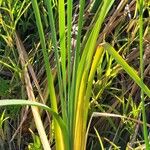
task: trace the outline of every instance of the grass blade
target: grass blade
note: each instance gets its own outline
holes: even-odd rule
[[[71,89],[71,51],[72,53],[71,40],[72,40],[71,37],[72,21],[72,6],[73,8],[72,3],[73,3],[72,0],[67,0],[67,48],[68,64],[67,62],[68,66],[68,90],[67,89],[68,95],[67,94],[68,98],[67,96],[68,100],[68,104],[67,111],[68,111],[67,113],[68,125],[69,135],[68,140],[70,144],[69,147],[71,150],[72,144],[71,139],[73,135],[72,136],[71,128],[72,124],[71,126],[72,118],[71,120],[72,116],[71,114],[72,114],[71,110],[72,112],[70,105],[71,107],[71,101],[70,97]]]
[[[59,34],[60,44],[61,60],[62,72],[63,80],[64,96],[64,100],[66,100],[66,45],[65,41],[66,43],[65,28],[65,10],[64,5],[65,7],[64,0],[59,0],[58,5],[59,22]]]
[[[144,50],[143,49],[143,11],[144,1],[142,0],[137,0],[137,4],[139,9],[139,36],[140,52],[140,66],[141,78],[142,83],[144,79],[144,67],[143,54]],[[141,96],[142,106],[142,110],[143,126],[144,136],[146,147],[146,149],[150,149],[150,146],[148,136],[148,132],[146,124],[147,123],[146,114],[145,107],[144,96],[144,92],[142,87],[141,90]]]
[[[23,48],[25,51],[25,49],[22,42],[21,41],[18,34],[16,32],[15,36],[17,49],[18,49],[19,56],[21,64],[21,65],[23,69],[22,73],[23,73],[25,85],[28,97],[28,99],[33,100],[31,101],[36,101],[36,100],[33,90],[31,82],[28,71],[27,67],[25,67],[26,61],[25,63],[25,58],[23,52]],[[48,149],[49,150],[50,148],[49,141],[48,141],[46,133],[41,118],[39,111],[37,107],[31,107],[32,111],[32,112],[36,126],[37,129],[44,149]]]
[[[139,77],[136,71],[137,70],[135,70],[129,66],[126,62],[117,52],[110,44],[106,43],[103,44],[105,51],[106,49],[111,56],[112,54],[112,56],[122,67],[129,75],[139,86],[139,87],[143,89],[143,91],[148,95],[146,96],[150,97],[150,92],[149,88],[145,85]]]
[[[88,91],[91,87],[89,83],[88,90],[87,89],[88,93],[86,98],[86,95],[83,94],[86,93],[86,88],[88,80],[88,75],[90,70],[91,64],[94,60],[92,61],[93,56],[95,51],[96,43],[101,26],[108,12],[114,1],[110,0],[112,1],[107,0],[109,1],[104,1],[101,11],[98,14],[98,19],[97,19],[95,24],[88,39],[84,49],[83,52],[81,59],[79,63],[77,72],[78,76],[77,77],[76,84],[74,108],[74,115],[75,113],[74,119],[75,123],[74,128],[74,149],[85,149],[85,139],[86,125],[87,121],[88,105],[89,99],[86,99],[87,97],[89,98],[91,94],[92,93]],[[93,71],[92,77],[95,72],[95,67]],[[100,53],[98,57],[102,56],[101,55],[101,53]],[[90,79],[93,81],[92,78],[91,78]],[[81,146],[82,144],[82,147],[78,147]]]
[[[51,104],[52,109],[57,113],[58,111],[57,106],[57,102],[55,92],[54,86],[52,73],[50,68],[49,59],[47,51],[46,46],[44,35],[43,29],[40,16],[39,9],[37,3],[37,1],[36,0],[32,0],[32,3],[34,11],[37,24],[39,34],[42,48],[44,50],[42,50],[44,58],[45,65],[46,69],[48,85],[49,89]],[[68,145],[64,143],[65,138],[63,138],[63,135],[58,124],[55,120],[54,118],[54,126],[56,142],[56,146],[58,150],[60,149],[61,150],[66,149],[64,148]]]
[[[1,100],[0,107],[5,106],[28,106],[26,105],[31,106],[36,106],[43,109],[47,111],[52,115],[54,116],[58,123],[61,129],[64,133],[64,135],[68,136],[67,135],[67,129],[65,124],[64,123],[64,122],[60,116],[52,109],[46,105],[38,102],[28,101],[30,100],[15,99],[3,99],[5,100]]]
[[[75,51],[75,55],[73,67],[73,74],[71,86],[70,101],[70,106],[69,104],[70,110],[69,108],[70,118],[71,118],[70,121],[70,125],[71,131],[73,131],[74,121],[74,115],[75,105],[75,101],[76,83],[77,70],[78,64],[80,59],[79,58],[80,55],[79,55],[81,39],[81,32],[83,25],[83,16],[85,4],[85,0],[80,0],[79,5],[80,6],[79,13],[78,25],[77,28],[78,26],[77,41],[76,46],[74,50]]]
[[[45,1],[47,6],[48,11],[49,23],[51,28],[52,36],[52,43],[54,47],[54,52],[56,60],[57,67],[58,71],[58,79],[59,89],[61,104],[61,108],[65,108],[63,109],[62,110],[63,117],[66,121],[66,106],[63,96],[63,92],[62,88],[63,88],[62,82],[61,69],[59,59],[58,49],[56,35],[57,35],[55,27],[54,16],[53,17],[52,7],[51,0],[47,0]]]
[[[82,135],[84,135],[86,134],[86,130],[88,111],[89,101],[91,93],[91,91],[93,80],[97,66],[98,63],[103,52],[103,47],[101,46],[99,47],[98,47],[95,53],[92,63],[93,64],[86,67],[85,67],[82,78],[79,91],[77,107],[76,113],[75,128],[75,139],[74,144],[75,148],[73,149],[78,149],[79,147],[77,146],[82,145],[82,147],[80,146],[81,149],[85,149],[86,145],[84,142],[85,142],[86,137]],[[78,132],[78,131],[82,131],[83,132]],[[89,71],[90,69],[90,73]],[[88,59],[87,60],[88,62]]]
[[[102,140],[96,128],[94,128],[95,131],[99,141],[101,148],[101,150],[104,150],[104,146],[103,145]]]

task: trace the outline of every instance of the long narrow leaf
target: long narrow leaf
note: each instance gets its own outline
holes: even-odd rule
[[[73,124],[74,120],[74,116],[75,106],[76,105],[75,102],[76,85],[77,71],[78,66],[80,58],[79,59],[80,55],[79,56],[80,52],[80,48],[81,38],[81,33],[83,25],[83,16],[85,4],[85,0],[80,0],[79,5],[80,7],[79,12],[78,27],[77,25],[78,31],[77,36],[77,40],[75,49],[72,51],[75,51],[75,55],[73,67],[73,74],[71,86],[70,102],[70,110],[69,114],[70,112],[70,117],[71,131],[73,130],[74,122]]]
[[[48,111],[53,117],[54,115],[54,117],[58,123],[60,128],[61,128],[61,129],[65,136],[68,136],[67,131],[66,124],[65,126],[64,122],[58,114],[52,109],[48,107],[48,106],[41,103],[31,101],[27,100],[17,99],[3,99],[5,100],[1,100],[0,107],[5,106],[15,106],[13,105],[18,106],[28,106],[26,105],[31,106],[38,106],[38,107]]]
[[[69,135],[68,139],[69,143],[69,147],[71,150],[72,144],[72,140],[73,142],[72,138],[73,136],[71,130],[72,122],[72,118],[71,120],[72,116],[71,104],[72,100],[70,99],[71,87],[71,54],[72,50],[71,43],[71,35],[72,19],[72,2],[73,4],[72,0],[67,0],[67,50],[68,64],[67,62],[68,66],[68,91],[67,89],[68,95],[67,94],[68,98],[67,96],[68,100],[68,104],[67,108],[68,112],[67,113],[68,125]]]
[[[50,67],[49,59],[47,51],[46,46],[44,35],[44,33],[41,21],[38,5],[36,0],[32,0],[32,3],[34,11],[37,24],[39,34],[42,48],[44,50],[42,50],[44,58],[45,65],[47,76],[48,86],[50,95],[51,105],[52,109],[57,113],[58,111],[57,107],[57,103],[55,91],[54,86],[52,73]],[[55,120],[54,118],[54,126],[56,142],[56,146],[58,150],[64,150],[67,145],[66,146],[64,139],[65,141],[65,134],[64,136],[60,129],[60,128]]]
[[[143,47],[143,11],[144,1],[142,0],[137,0],[137,4],[139,9],[139,26],[140,24],[139,31],[139,36],[140,40],[139,38],[140,50],[140,66],[141,78],[142,83],[144,79],[144,67],[143,52],[144,52]],[[146,114],[145,107],[144,96],[144,92],[142,88],[141,89],[141,93],[142,109],[142,115],[144,124],[143,125],[144,136],[146,147],[146,149],[150,149],[150,146],[148,136],[148,132],[146,124],[147,123]]]
[[[66,111],[65,107],[66,109],[65,103],[63,97],[63,92],[62,87],[63,89],[62,85],[63,87],[62,82],[62,80],[60,63],[59,59],[58,48],[56,36],[57,35],[56,32],[54,18],[52,10],[52,7],[51,0],[45,0],[47,7],[48,11],[49,23],[51,28],[52,36],[52,43],[54,47],[54,52],[56,60],[57,67],[58,71],[58,78],[59,90],[61,103],[61,107],[65,109],[62,109],[63,118],[66,118]]]
[[[63,80],[64,96],[64,100],[66,100],[66,41],[65,26],[65,10],[64,6],[65,8],[64,0],[59,0],[58,5],[59,22],[59,34],[60,44],[61,60],[62,72]]]
[[[113,56],[113,57],[123,68],[130,76],[140,87],[141,88],[142,88],[145,93],[146,93],[149,98],[150,96],[150,92],[149,88],[145,85],[139,77],[136,71],[126,63],[126,62],[117,52],[110,44],[106,43],[103,44],[103,45],[105,49],[106,50],[107,50],[109,54]]]

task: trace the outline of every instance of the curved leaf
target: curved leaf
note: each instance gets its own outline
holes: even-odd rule
[[[68,136],[68,132],[66,126],[60,116],[52,109],[45,105],[40,103],[27,100],[17,99],[3,99],[5,100],[0,100],[0,106],[20,105],[23,106],[27,105],[32,106],[36,106],[43,109],[48,111],[52,116],[53,114],[53,116],[57,122],[64,136],[64,137]]]

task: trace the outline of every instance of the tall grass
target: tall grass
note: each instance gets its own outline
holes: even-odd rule
[[[148,87],[144,84],[143,79],[144,79],[143,72],[144,68],[143,67],[143,19],[142,15],[143,7],[143,1],[137,1],[139,8],[139,21],[140,53],[140,61],[141,77],[139,77],[137,72],[132,68],[129,65],[118,53],[110,44],[106,43],[97,43],[102,26],[115,1],[113,0],[108,0],[98,1],[96,0],[91,9],[95,14],[92,21],[92,27],[88,33],[88,30],[84,36],[83,34],[84,18],[85,10],[85,6],[86,0],[79,0],[79,15],[77,21],[77,32],[75,49],[72,45],[72,31],[73,23],[72,25],[73,17],[73,0],[67,0],[67,2],[63,0],[58,0],[58,4],[52,0],[44,0],[48,15],[48,23],[51,33],[52,47],[51,47],[54,51],[54,55],[56,62],[58,88],[57,90],[55,86],[54,81],[54,77],[52,73],[52,69],[49,60],[48,46],[47,46],[43,28],[42,19],[37,1],[38,0],[31,0],[35,18],[41,45],[44,61],[48,86],[49,96],[50,102],[50,106],[45,105],[37,102],[22,100],[1,100],[0,106],[15,105],[25,105],[36,106],[43,109],[48,111],[52,115],[54,124],[55,143],[57,150],[85,150],[87,142],[87,129],[89,109],[93,83],[94,77],[97,70],[97,67],[101,65],[102,58],[106,52],[106,59],[109,53],[116,61],[126,72],[141,89],[142,110],[143,118],[143,128],[146,147],[149,148],[148,134],[147,129],[145,108],[144,99],[144,93],[150,98],[150,91]],[[48,138],[44,141],[40,136],[43,146],[44,150],[51,149],[50,144],[48,142]],[[104,149],[101,138],[97,130],[95,129],[97,135],[101,145],[102,149]],[[72,58],[72,51],[74,51],[75,55],[73,58],[73,64],[71,64]],[[55,16],[58,12],[58,22],[55,20]],[[57,103],[60,98],[60,105]],[[59,112],[59,105],[61,109],[61,112]],[[39,129],[38,127],[38,132],[40,133]],[[112,61],[110,59],[110,64]],[[56,91],[58,90],[58,94]]]
[[[139,37],[140,53],[140,65],[141,79],[143,83],[144,77],[144,63],[143,58],[144,54],[143,56],[144,51],[143,46],[143,15],[144,1],[142,0],[138,0],[137,2],[139,13]],[[148,132],[146,122],[147,124],[146,113],[145,108],[144,95],[144,91],[142,87],[141,90],[141,94],[142,108],[142,112],[143,124],[144,122],[143,127],[144,136],[146,147],[146,149],[150,149],[150,145],[148,136]]]
[[[72,9],[72,1],[67,0],[67,10],[70,14],[68,14],[67,25],[65,23],[65,16],[64,1],[58,1],[59,27],[59,32],[60,51],[61,55],[59,55],[58,50],[58,43],[56,38],[57,34],[55,27],[54,14],[53,15],[52,1],[45,0],[47,7],[49,19],[49,24],[51,29],[52,35],[52,43],[54,47],[55,56],[57,64],[58,77],[59,87],[59,92],[61,101],[61,105],[62,117],[64,123],[67,128],[65,131],[60,128],[60,126],[56,120],[56,118],[54,115],[54,124],[56,145],[56,149],[65,149],[63,150],[72,149],[85,149],[85,140],[88,109],[89,99],[91,94],[92,82],[98,61],[104,49],[100,48],[96,48],[96,41],[102,24],[106,16],[114,1],[111,0],[103,1],[101,9],[102,10],[98,9],[97,14],[98,17],[94,20],[95,24],[90,34],[87,38],[87,42],[84,49],[81,51],[81,42],[82,44],[81,35],[83,23],[83,18],[85,3],[86,1],[80,0],[79,4],[80,6],[79,12],[78,27],[77,42],[75,50],[75,58],[73,66],[73,76],[71,80],[71,66],[70,62],[71,58],[71,43]],[[37,2],[36,0],[32,0],[32,4],[34,12],[41,43],[47,76],[48,85],[50,96],[51,103],[51,107],[55,113],[58,113],[58,109],[56,96],[52,73],[50,66],[49,61],[42,23],[41,22],[41,18]],[[68,72],[69,76],[68,81],[70,87],[66,91],[66,61],[68,56]],[[66,35],[66,25],[69,28]],[[81,116],[85,111],[85,116]],[[83,67],[88,63],[87,67]],[[61,62],[59,61],[61,57]],[[86,81],[88,83],[86,86]],[[91,59],[94,57],[94,60]],[[66,52],[68,53],[66,56]],[[69,134],[69,136],[65,136]]]

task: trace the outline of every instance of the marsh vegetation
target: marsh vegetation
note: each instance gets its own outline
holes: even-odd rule
[[[150,11],[150,0],[51,0],[0,0],[0,100],[0,150],[49,150],[53,149],[60,150],[95,150],[102,149],[139,150],[150,149],[149,139],[150,117],[149,103],[150,97]]]

